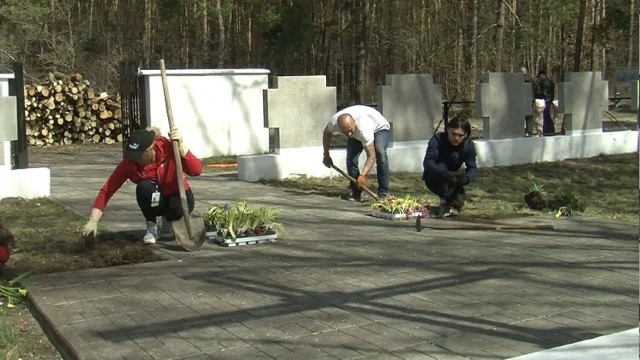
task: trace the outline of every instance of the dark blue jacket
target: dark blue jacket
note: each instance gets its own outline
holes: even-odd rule
[[[452,146],[448,139],[447,133],[443,132],[434,135],[429,141],[425,156],[423,162],[423,180],[426,180],[427,175],[431,176],[434,174],[438,177],[443,178],[446,171],[438,167],[437,163],[444,163],[449,171],[458,171],[464,162],[466,169],[466,173],[471,182],[477,178],[478,172],[476,162],[476,152],[474,144],[468,137],[457,147]]]

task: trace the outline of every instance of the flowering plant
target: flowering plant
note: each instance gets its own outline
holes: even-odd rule
[[[264,207],[254,209],[249,207],[246,201],[238,199],[233,206],[227,203],[223,205],[217,204],[207,210],[202,216],[207,230],[215,231],[217,235],[223,238],[229,238],[233,240],[243,237],[284,233],[284,226],[280,223],[276,221],[277,212],[273,209]]]
[[[0,285],[0,296],[5,298],[7,301],[7,307],[11,308],[18,304],[22,302],[28,293],[27,289],[21,286],[21,280],[25,278],[31,274],[27,272],[20,275],[11,281],[10,280],[8,286]]]
[[[392,195],[389,195],[384,198],[375,201],[371,204],[372,209],[394,214],[405,214],[406,218],[412,217],[415,213],[420,212],[420,217],[425,218],[429,216],[429,212],[425,206],[419,203],[417,199],[413,198],[409,193],[403,197],[399,198]]]

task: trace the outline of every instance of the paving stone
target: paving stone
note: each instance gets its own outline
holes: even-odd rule
[[[346,333],[339,331],[329,331],[305,337],[307,340],[311,339],[315,345],[322,349],[322,351],[327,353],[339,359],[345,359],[358,357],[363,355],[350,347],[361,342],[358,339],[351,336]]]
[[[170,358],[178,358],[187,356],[200,355],[201,351],[181,337],[176,334],[161,336],[160,340],[161,346],[143,347],[146,352],[151,356],[157,359]]]
[[[48,320],[45,326],[56,327],[62,337],[84,360],[101,353],[103,359],[208,359],[415,359],[502,359],[545,349],[557,343],[589,338],[637,326],[638,263],[637,226],[607,220],[587,218],[558,219],[545,215],[523,219],[504,219],[508,222],[554,223],[554,231],[507,232],[463,231],[454,234],[435,231],[415,232],[410,223],[388,223],[366,216],[367,207],[316,195],[292,195],[285,190],[253,184],[206,173],[189,181],[197,192],[197,209],[204,209],[214,203],[242,197],[253,203],[277,207],[288,236],[274,244],[227,248],[207,243],[196,254],[157,246],[168,260],[162,262],[34,276],[28,279],[31,298]],[[101,152],[99,161],[82,152],[73,162],[40,164],[52,167],[52,197],[79,213],[84,213],[115,162],[104,165],[105,154]],[[134,201],[135,186],[126,183],[111,201],[100,223],[111,230],[144,232],[144,224]],[[81,169],[87,176],[82,184],[68,177]],[[119,148],[112,156],[119,159]]]
[[[270,360],[274,359],[274,358],[263,352],[247,344],[240,347],[225,349],[218,351],[206,353],[214,359],[241,359]]]
[[[637,326],[638,322],[638,309],[636,303],[633,310],[628,307],[624,308],[617,306],[611,306],[607,304],[599,304],[597,305],[593,305],[580,308],[580,312],[592,314],[602,319],[608,320],[622,324],[626,324],[630,327]]]
[[[128,351],[125,353],[121,354],[122,359],[127,360],[150,360],[155,359],[143,350],[130,350],[132,351]]]
[[[489,359],[507,359],[514,356],[518,355],[514,350],[504,346],[497,344],[488,344],[484,345],[480,351],[474,358],[479,357],[485,357]]]
[[[274,359],[290,359],[295,358],[296,354],[291,350],[283,346],[277,342],[268,342],[257,340],[259,341],[247,341],[251,346]]]
[[[334,360],[336,358],[328,353],[323,351],[323,348],[319,346],[315,339],[314,335],[310,335],[293,339],[279,341],[278,343],[291,351],[295,355],[290,359],[330,359]]]
[[[248,346],[247,342],[231,333],[225,330],[225,332],[221,333],[217,336],[216,341],[222,345],[226,349],[231,349],[244,347]]]

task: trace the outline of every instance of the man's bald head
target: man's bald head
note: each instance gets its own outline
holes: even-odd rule
[[[352,137],[351,136],[355,130],[356,124],[355,126],[355,121],[351,115],[349,114],[343,114],[338,117],[337,121],[337,125],[340,130],[345,136],[350,137]]]

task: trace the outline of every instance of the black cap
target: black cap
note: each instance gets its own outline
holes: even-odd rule
[[[125,145],[124,154],[124,158],[130,160],[136,161],[140,161],[146,149],[147,149],[153,144],[155,137],[155,133],[144,129],[138,129],[133,132],[127,141]]]

